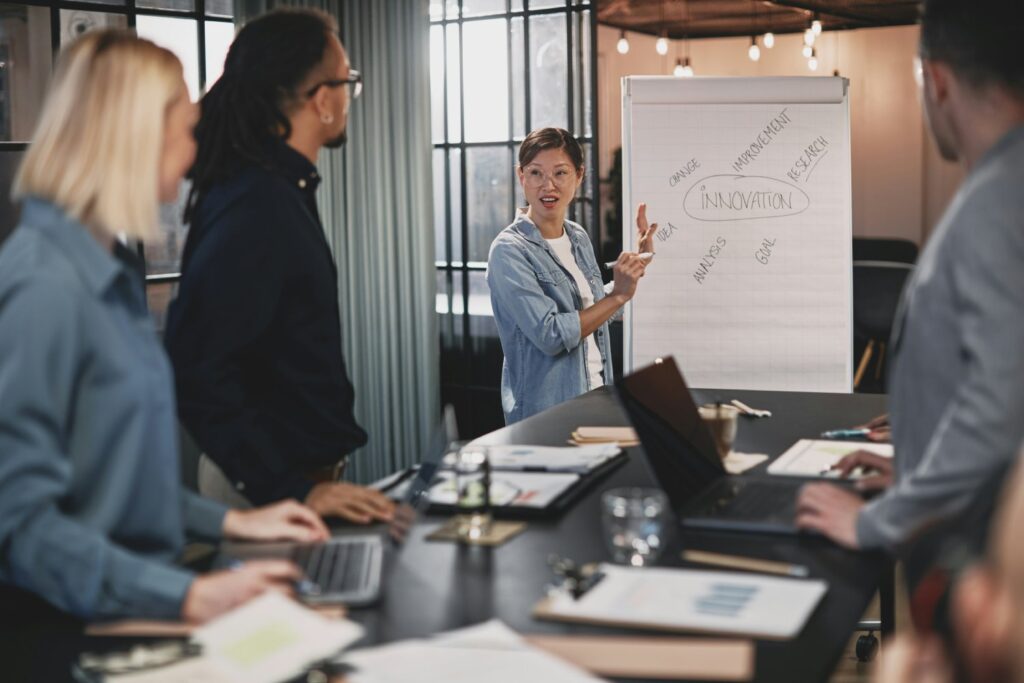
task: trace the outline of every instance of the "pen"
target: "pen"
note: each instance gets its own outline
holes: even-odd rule
[[[687,550],[682,553],[682,559],[692,562],[758,572],[803,578],[809,576],[809,569],[804,566],[775,561],[729,555],[697,550]]]
[[[644,252],[639,254],[639,256],[642,260],[649,261],[654,257],[654,253],[648,252]],[[613,268],[617,261],[609,261],[604,264],[605,268]]]
[[[841,429],[826,431],[821,433],[821,438],[832,439],[838,439],[861,438],[866,437],[872,430],[865,428],[859,428],[857,429]]]

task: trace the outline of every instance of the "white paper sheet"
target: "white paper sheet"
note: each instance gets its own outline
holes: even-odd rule
[[[839,474],[832,467],[845,456],[859,450],[865,450],[887,458],[893,457],[893,445],[858,441],[817,440],[804,439],[799,441],[768,466],[769,474],[788,476],[836,478]],[[864,474],[860,473],[850,477],[855,479]]]
[[[490,463],[493,470],[565,472],[587,473],[622,452],[616,444],[597,444],[572,447],[557,447],[522,445],[489,446]]]
[[[791,638],[798,634],[809,616],[827,590],[825,581],[769,577],[742,573],[659,568],[630,568],[605,564],[600,568],[607,576],[578,601],[566,594],[556,594],[549,608],[551,613],[565,617],[643,627],[741,634],[771,638]]]

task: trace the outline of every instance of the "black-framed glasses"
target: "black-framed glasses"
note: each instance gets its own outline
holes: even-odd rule
[[[358,70],[351,69],[348,79],[334,79],[322,81],[316,84],[306,92],[306,97],[312,97],[322,87],[327,87],[334,88],[346,85],[350,86],[350,99],[358,99],[361,94],[363,86],[362,74]]]

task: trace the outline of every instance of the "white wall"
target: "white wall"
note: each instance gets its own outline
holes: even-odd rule
[[[777,36],[774,49],[762,49],[760,62],[748,60],[749,38],[712,39],[691,41],[689,51],[695,74],[704,76],[831,75],[836,68],[850,83],[854,235],[873,237],[900,237],[922,244],[954,192],[961,176],[959,167],[940,160],[924,124],[912,69],[918,36],[917,26],[826,32],[817,41],[819,68],[812,73],[801,53],[803,34]],[[668,56],[657,55],[654,37],[629,32],[631,51],[620,56],[615,47],[620,35],[617,29],[598,26],[598,103],[601,176],[606,178],[614,150],[621,145],[621,77],[628,75],[668,75],[685,50],[681,41],[672,42]]]

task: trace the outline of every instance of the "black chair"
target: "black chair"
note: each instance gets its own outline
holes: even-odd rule
[[[915,264],[918,256],[918,246],[909,240],[884,238],[853,238],[853,261],[877,261]]]
[[[877,385],[884,386],[884,370],[886,347],[889,342],[900,298],[907,280],[913,269],[912,264],[883,261],[853,261],[853,316],[855,340],[865,345],[857,366],[854,379],[854,390],[860,388],[877,347],[878,353],[874,376]]]

